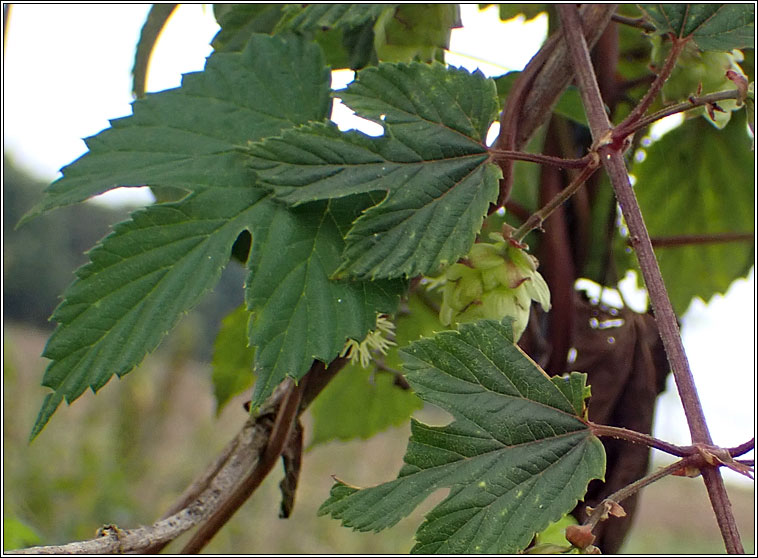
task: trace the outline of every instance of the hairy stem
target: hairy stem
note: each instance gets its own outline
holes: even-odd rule
[[[493,148],[489,148],[490,157],[495,163],[504,160],[518,160],[538,163],[553,166],[560,168],[572,168],[577,169],[585,167],[591,159],[589,155],[578,159],[565,159],[560,157],[509,150],[504,150]]]
[[[745,554],[732,508],[722,477],[718,468],[714,467],[707,467],[702,469],[702,475],[711,504],[724,541],[727,553],[732,554]]]
[[[672,38],[672,48],[665,62],[658,75],[640,102],[624,120],[619,125],[616,130],[618,137],[624,137],[630,134],[627,127],[639,121],[653,102],[673,70],[677,60],[688,40]]]
[[[605,502],[614,502],[619,503],[631,496],[646,486],[655,482],[678,471],[686,466],[686,459],[681,459],[646,476],[632,483],[627,485],[610,495],[597,505],[584,521],[583,525],[589,525],[592,529],[601,521],[607,517],[608,511]]]
[[[675,315],[670,303],[644,222],[632,188],[621,153],[610,144],[599,146],[599,153],[610,178],[630,232],[630,239],[636,251],[667,355],[672,366],[694,442],[712,444],[706,425],[704,416],[680,337]],[[559,9],[581,91],[584,103],[603,106],[584,39],[578,28],[578,15],[574,5],[559,5]],[[588,117],[595,141],[604,139],[609,130],[610,123],[604,110],[587,107]]]
[[[692,446],[682,447],[657,439],[649,435],[623,428],[596,424],[588,421],[589,428],[595,436],[602,437],[609,437],[621,439],[655,448],[669,454],[679,457],[684,457],[692,454],[694,450]]]
[[[679,394],[694,443],[712,444],[695,384],[683,346],[676,317],[667,294],[649,236],[631,186],[624,162],[619,153],[608,150],[600,153],[610,177],[630,234],[630,239],[637,256],[664,347],[675,378]]]
[[[542,224],[551,214],[574,194],[598,168],[598,164],[596,160],[586,165],[576,178],[556,195],[544,206],[539,210],[531,215],[521,226],[512,233],[512,238],[519,242],[532,230],[540,228]]]
[[[687,101],[675,104],[664,108],[652,114],[639,119],[635,122],[630,122],[624,129],[624,133],[628,135],[646,127],[653,123],[671,115],[683,112],[720,101],[740,98],[740,93],[737,89],[708,94],[698,97],[691,97]]]
[[[605,142],[607,133],[623,139],[624,135],[617,135],[611,130],[607,116],[604,111],[588,107],[586,103],[602,103],[581,26],[578,12],[575,5],[561,4],[558,8],[577,80],[595,141],[599,143],[598,152],[608,174],[624,216],[650,298],[661,338],[670,364],[672,368],[691,434],[693,443],[712,445],[711,438],[680,336],[677,323],[634,192],[630,183],[620,146],[614,141]],[[703,476],[728,553],[742,547],[734,518],[719,469],[710,467],[703,470]],[[675,39],[671,54],[655,82],[636,109],[632,111],[634,118],[628,118],[623,122],[633,122],[642,116],[670,73],[684,42]]]

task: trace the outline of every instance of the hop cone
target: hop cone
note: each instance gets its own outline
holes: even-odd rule
[[[491,236],[495,243],[475,243],[466,259],[450,266],[445,272],[442,305],[440,311],[440,320],[444,325],[486,319],[500,319],[510,315],[515,321],[513,325],[515,340],[520,337],[527,325],[532,300],[540,303],[546,312],[550,307],[550,292],[543,278],[537,271],[538,260],[525,252],[521,245],[494,232]]]

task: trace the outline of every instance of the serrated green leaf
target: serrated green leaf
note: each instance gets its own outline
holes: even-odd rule
[[[702,51],[715,50],[725,51],[754,46],[754,30],[755,8],[754,4],[733,3],[735,4],[644,4],[640,7],[646,12],[657,29],[661,33],[672,33],[680,38],[691,37]]]
[[[60,324],[48,341],[42,356],[52,360],[45,373],[42,384],[56,391],[48,397],[33,428],[32,437],[39,433],[64,397],[68,403],[79,397],[88,387],[97,392],[114,374],[121,376],[127,373],[157,346],[163,336],[173,327],[180,316],[194,306],[203,294],[212,288],[228,260],[232,245],[242,229],[255,221],[262,209],[264,192],[254,189],[222,188],[193,194],[180,202],[153,206],[134,213],[131,220],[116,226],[112,234],[88,254],[92,262],[77,270],[77,280],[64,292],[64,299],[51,318]]]
[[[89,140],[90,152],[63,170],[64,177],[51,186],[37,211],[72,203],[121,185],[145,184],[183,188],[192,192],[180,201],[149,207],[134,214],[90,253],[91,263],[82,268],[53,317],[59,324],[44,352],[52,360],[42,382],[55,391],[46,397],[31,436],[37,435],[64,398],[70,403],[88,387],[98,390],[115,374],[120,376],[130,371],[218,279],[237,238],[244,230],[252,234],[253,246],[248,262],[248,309],[254,313],[251,342],[257,346],[256,367],[261,386],[255,390],[261,400],[274,388],[270,378],[303,377],[313,358],[334,359],[347,338],[362,338],[375,324],[375,312],[392,312],[402,284],[333,283],[328,280],[338,265],[344,242],[342,236],[355,216],[331,211],[324,205],[299,208],[301,222],[257,185],[238,146],[296,124],[323,119],[328,113],[329,76],[317,47],[300,39],[256,35],[242,53],[213,53],[204,72],[185,76],[183,87],[148,96],[134,105],[135,116],[114,121],[112,128]],[[268,250],[269,233],[286,220],[290,238],[309,237],[311,247],[307,251]],[[303,282],[282,281],[275,289],[266,281],[278,273],[298,277],[306,269]],[[281,324],[295,321],[300,327],[289,330],[285,345],[273,334]],[[252,288],[277,292],[262,300]],[[275,355],[291,352],[299,357],[286,360]],[[320,327],[334,336],[327,340],[320,334]],[[335,322],[324,328],[325,318]]]
[[[586,408],[586,401],[591,395],[591,387],[586,385],[587,375],[579,372],[572,372],[567,376],[552,376],[551,380],[556,386],[570,402],[577,416],[584,416]]]
[[[394,4],[346,4],[312,4],[303,6],[297,4],[287,5],[284,9],[284,15],[274,31],[278,33],[285,31],[303,32],[336,28],[347,28],[356,27],[376,18],[385,10],[393,10]]]
[[[280,4],[269,4],[254,3],[250,4],[213,4],[214,16],[221,29],[213,39],[211,44],[215,51],[224,51],[228,52],[241,51],[246,45],[252,35],[258,33],[271,33],[281,18],[284,5]]]
[[[380,60],[387,62],[409,62],[415,60],[427,62],[444,60],[444,50],[448,48],[451,29],[460,26],[458,5],[445,3],[437,4],[430,3],[426,4],[400,4],[395,9],[383,11],[374,27],[374,46]]]
[[[536,17],[547,10],[547,5],[539,3],[519,3],[515,4],[507,3],[505,4],[499,4],[499,19],[506,21],[511,19],[520,15],[524,16],[525,20],[528,21]]]
[[[214,344],[212,363],[212,380],[216,402],[217,415],[231,398],[252,386],[254,379],[253,370],[255,355],[255,348],[248,345],[248,339],[247,330],[250,313],[243,304],[229,314],[223,320]]]
[[[495,84],[478,71],[470,73],[462,69],[448,68],[440,64],[385,64],[375,68],[369,68],[358,73],[355,79],[340,95],[344,103],[364,117],[377,123],[391,126],[395,133],[402,131],[404,136],[421,125],[429,126],[438,138],[454,145],[457,139],[466,145],[468,139],[480,143],[484,141],[498,109]]]
[[[254,388],[252,407],[258,406],[287,375],[299,380],[315,358],[329,363],[341,352],[347,338],[360,340],[375,326],[377,313],[394,313],[405,284],[399,280],[366,282],[329,280],[340,263],[340,254],[344,246],[343,233],[362,206],[354,199],[348,204],[334,200],[290,209],[273,204],[277,208],[255,224],[261,232],[256,238],[255,232],[248,264],[252,274],[247,282],[246,303],[255,313],[248,329],[251,343],[260,347],[256,356],[256,373],[259,379]]]
[[[413,553],[515,553],[525,548],[535,535],[572,508],[585,492],[590,480],[603,477],[606,457],[601,443],[575,414],[571,403],[539,367],[513,343],[509,325],[484,320],[475,324],[463,324],[458,332],[445,332],[413,344],[405,351],[408,382],[422,399],[451,412],[456,420],[447,426],[431,427],[412,420],[412,434],[403,466],[396,480],[361,490],[338,481],[318,513],[331,515],[347,526],[363,531],[384,529],[398,522],[434,491],[449,486],[451,494],[429,513],[417,533]]]
[[[149,12],[141,31],[135,54],[135,59],[134,66],[132,70],[133,80],[132,93],[136,98],[140,98],[144,96],[146,89],[147,74],[151,55],[158,38],[165,25],[178,5],[179,4],[153,4]]]
[[[436,65],[410,64],[384,64],[364,70],[342,96],[346,103],[361,115],[384,125],[386,135],[373,139],[359,132],[340,133],[334,126],[310,125],[250,146],[251,163],[261,179],[273,188],[278,197],[291,205],[376,191],[387,191],[388,195],[381,203],[369,209],[357,220],[347,236],[348,244],[340,273],[362,278],[386,278],[417,275],[435,270],[441,263],[454,261],[467,252],[474,240],[489,206],[497,197],[499,168],[489,163],[483,140],[497,108],[493,83],[480,75]]]
[[[631,171],[637,178],[635,189],[651,238],[685,235],[704,235],[734,232],[740,233],[753,232],[755,195],[754,155],[749,148],[750,144],[745,125],[741,118],[735,118],[724,130],[718,130],[702,119],[691,120],[668,133],[650,147],[644,161],[634,163]],[[656,254],[668,292],[676,313],[681,316],[696,295],[708,301],[714,293],[723,293],[735,279],[746,275],[753,262],[755,245],[751,242],[728,242],[656,248]]]

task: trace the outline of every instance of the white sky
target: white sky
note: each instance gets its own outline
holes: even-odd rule
[[[21,167],[46,181],[56,179],[59,169],[87,151],[81,138],[96,134],[109,125],[107,120],[131,114],[131,71],[136,43],[149,6],[136,4],[87,5],[59,4],[13,4],[4,61],[3,119],[4,147]],[[725,297],[715,296],[707,306],[697,299],[683,317],[682,335],[714,440],[723,446],[738,445],[755,434],[755,296],[754,273],[748,279],[735,282]],[[478,66],[486,75],[499,75],[511,69],[521,69],[537,49],[546,30],[546,18],[542,15],[525,27],[519,19],[504,26],[497,20],[496,7],[479,14],[475,5],[463,5],[462,14],[465,29],[453,31],[448,63],[472,70]],[[179,86],[182,73],[202,69],[217,27],[209,5],[181,5],[165,29],[151,61],[148,92]],[[690,438],[671,377],[668,390],[659,400],[655,435],[675,443],[688,444]],[[342,127],[352,126],[345,111],[334,111]],[[334,88],[344,87],[344,76],[335,76]],[[146,203],[151,199],[149,192],[136,203]],[[742,478],[725,471],[729,479]]]

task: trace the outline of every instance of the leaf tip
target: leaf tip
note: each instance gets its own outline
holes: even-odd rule
[[[25,213],[17,223],[14,228],[16,231],[27,223],[40,215],[44,212],[44,209],[39,202],[33,206],[30,210]]]
[[[46,395],[29,437],[29,444],[36,438],[46,425],[53,414],[57,409],[63,399],[62,395],[57,391]]]

